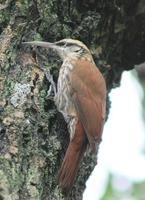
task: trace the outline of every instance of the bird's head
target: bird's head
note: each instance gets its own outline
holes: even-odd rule
[[[28,42],[24,42],[24,44],[27,44],[36,46],[40,46],[45,48],[49,48],[55,50],[62,59],[64,60],[69,57],[78,58],[84,55],[90,55],[90,51],[89,50],[85,44],[78,40],[70,39],[63,39],[54,43],[45,42],[37,41]]]

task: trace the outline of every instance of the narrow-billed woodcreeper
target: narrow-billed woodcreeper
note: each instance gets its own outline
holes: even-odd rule
[[[77,40],[71,39],[64,39],[54,43],[36,41],[28,42],[24,42],[27,44],[39,46],[52,49],[57,52],[62,59],[63,63],[60,69],[59,74],[57,88],[57,93],[54,98],[56,105],[58,109],[63,115],[68,125],[70,136],[70,142],[67,149],[62,165],[59,172],[59,182],[60,186],[64,189],[69,189],[71,188],[78,170],[80,161],[88,145],[89,145],[93,153],[95,153],[100,143],[103,129],[105,116],[106,106],[106,86],[105,81],[102,75],[96,66],[94,62],[91,54],[88,48],[81,42]]]

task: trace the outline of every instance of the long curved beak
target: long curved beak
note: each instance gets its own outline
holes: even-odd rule
[[[31,41],[29,42],[24,42],[21,44],[26,44],[34,46],[39,46],[44,48],[48,48],[54,50],[56,52],[57,52],[58,55],[63,59],[64,59],[64,51],[63,53],[64,48],[57,45],[58,44],[46,42],[40,41]]]
[[[58,46],[53,43],[46,42],[40,41],[32,41],[28,42],[22,42],[22,44],[26,44],[34,46],[38,46],[46,48],[58,49]]]

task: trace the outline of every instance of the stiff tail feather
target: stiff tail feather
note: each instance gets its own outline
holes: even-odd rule
[[[75,134],[72,140],[69,145],[67,150],[62,164],[60,169],[58,179],[60,187],[65,191],[68,192],[71,188],[75,179],[79,166],[81,159],[82,158],[87,147],[88,141],[85,134],[84,130],[81,123],[79,121],[76,126]]]

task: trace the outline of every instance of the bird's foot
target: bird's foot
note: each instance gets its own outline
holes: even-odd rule
[[[50,100],[54,101],[55,95],[55,93],[52,85],[50,85],[48,92],[47,90],[47,94],[46,98],[49,100]]]
[[[57,92],[56,91],[56,87],[55,83],[53,79],[53,76],[51,75],[49,70],[47,69],[41,68],[43,71],[47,80],[50,84],[49,91],[48,89],[46,98],[50,100],[54,100],[55,97]]]

